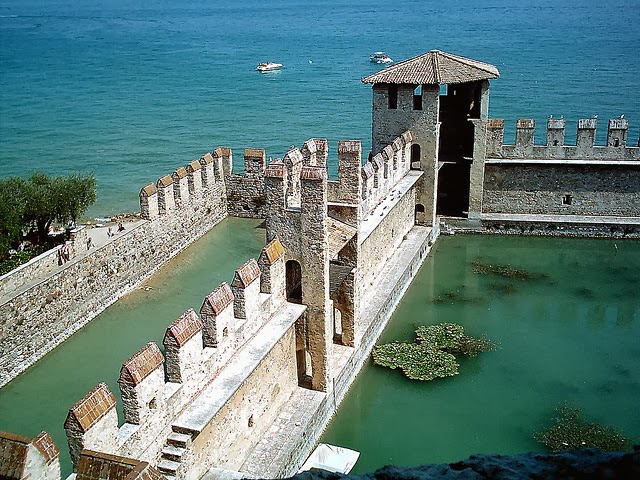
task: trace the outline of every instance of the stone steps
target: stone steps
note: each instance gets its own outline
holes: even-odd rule
[[[177,447],[173,445],[166,445],[162,451],[162,458],[176,462],[181,462],[182,457],[186,450],[186,448],[181,447]]]
[[[191,439],[191,436],[189,435],[176,432],[169,433],[167,440],[167,445],[171,445],[177,447],[186,448],[188,443]]]
[[[157,468],[161,473],[176,476],[178,471],[178,469],[181,465],[181,463],[166,459],[163,459],[158,463]]]

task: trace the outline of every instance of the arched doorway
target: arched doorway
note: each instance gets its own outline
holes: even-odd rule
[[[415,209],[415,224],[420,225],[424,225],[426,222],[426,218],[425,209],[424,205],[420,204],[416,204]]]
[[[420,160],[421,156],[421,152],[420,145],[414,143],[411,147],[411,161],[410,165],[411,170],[421,170]]]
[[[286,262],[286,297],[288,302],[300,304],[302,303],[302,276],[300,263],[294,260],[290,260]]]

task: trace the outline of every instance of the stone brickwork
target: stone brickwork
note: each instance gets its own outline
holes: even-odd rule
[[[12,297],[15,296],[28,289],[34,278],[40,278],[52,274],[59,268],[58,255],[59,246],[32,259],[28,262],[5,274],[0,277],[0,305]],[[70,238],[66,243],[69,248],[71,262],[86,250],[87,230],[84,226],[80,226],[70,231]]]
[[[0,432],[0,479],[26,479],[31,478],[41,480],[58,480],[60,476],[59,451],[48,433],[43,431],[34,438],[30,438],[5,432]]]
[[[228,204],[229,214],[233,216],[245,218],[265,218],[264,173],[265,169],[266,157],[264,149],[246,148],[244,156],[244,175],[237,174],[232,172],[226,177],[228,196]]]
[[[103,246],[96,249],[84,258],[70,262],[61,269],[25,290],[18,289],[14,294],[5,296],[0,308],[0,386],[5,384],[87,323],[113,302],[140,284],[167,261],[209,230],[227,215],[226,188],[222,178],[181,206],[172,209],[158,208],[158,216],[121,233]],[[158,195],[161,190],[175,193],[168,175],[158,181],[157,185],[168,184],[152,196]],[[188,196],[188,184],[185,170],[184,185]]]
[[[497,163],[486,162],[485,167],[485,178],[483,202],[483,213],[497,213],[604,216],[640,217],[640,165],[597,165],[587,164],[575,165],[567,164]]]

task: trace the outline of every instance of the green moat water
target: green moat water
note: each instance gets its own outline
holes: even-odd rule
[[[167,326],[187,309],[191,307],[198,311],[205,295],[224,281],[231,282],[234,270],[252,257],[257,258],[264,243],[264,229],[258,227],[259,221],[228,218],[172,260],[143,285],[151,290],[139,288],[111,306],[85,327],[12,382],[0,390],[0,430],[33,437],[43,430],[48,431],[61,451],[61,466],[64,475],[71,473],[71,464],[63,424],[69,408],[100,382],[105,381],[117,397],[120,422],[123,418],[117,382],[121,363],[150,341],[155,341],[162,349],[162,340]]]
[[[531,435],[549,422],[557,405],[566,401],[581,409],[587,418],[616,428],[623,434],[640,443],[640,378],[637,373],[640,360],[640,241],[519,237],[459,236],[440,237],[380,339],[380,343],[414,340],[414,325],[426,323],[454,322],[462,324],[469,335],[486,335],[500,343],[498,350],[461,360],[460,376],[426,382],[407,380],[400,371],[366,364],[321,440],[361,451],[354,473],[364,473],[388,464],[405,465],[454,462],[474,453],[514,453],[541,449]],[[471,263],[477,260],[495,264],[506,264],[546,276],[537,280],[515,280],[473,273]]]
[[[640,441],[640,419],[637,415],[640,381],[636,372],[640,357],[640,277],[636,272],[640,264],[640,242],[627,241],[512,237],[457,236],[440,238],[380,340],[412,340],[414,324],[449,321],[463,324],[470,335],[485,334],[500,343],[499,350],[461,361],[461,375],[428,383],[406,380],[401,373],[366,364],[322,440],[362,451],[355,472],[370,471],[386,464],[413,464],[454,461],[476,452],[510,453],[538,449],[530,434],[550,419],[555,405],[568,399],[595,420],[617,427],[626,435]],[[50,433],[61,450],[63,473],[71,472],[63,424],[68,408],[102,380],[118,395],[117,379],[121,363],[150,340],[161,344],[165,328],[188,307],[199,309],[204,295],[223,281],[231,281],[233,270],[260,251],[265,234],[256,221],[228,219],[173,260],[145,284],[152,290],[139,289],[120,300],[52,353],[0,391],[0,429],[32,437],[44,429]],[[548,275],[541,280],[519,281],[472,273],[471,263],[476,260],[513,266]]]

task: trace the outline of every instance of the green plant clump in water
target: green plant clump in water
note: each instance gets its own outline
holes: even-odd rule
[[[630,451],[632,442],[628,439],[622,437],[615,429],[594,423],[589,423],[582,418],[579,409],[571,407],[565,403],[557,409],[558,414],[554,419],[554,423],[550,428],[534,434],[534,438],[554,453],[579,448],[597,448],[604,451]]]
[[[514,268],[509,265],[494,265],[477,260],[472,263],[472,267],[473,273],[485,275],[496,275],[509,278],[513,278],[521,280],[538,280],[546,277],[549,275],[542,273],[533,273],[526,271],[528,270]]]
[[[480,352],[495,349],[495,344],[484,337],[475,338],[464,335],[464,328],[460,325],[449,323],[442,323],[437,325],[425,326],[419,326],[416,330],[417,342],[413,343],[394,342],[387,344],[375,346],[373,350],[374,363],[393,369],[400,368],[408,378],[419,380],[430,380],[457,375],[459,366],[454,354],[476,355]]]

